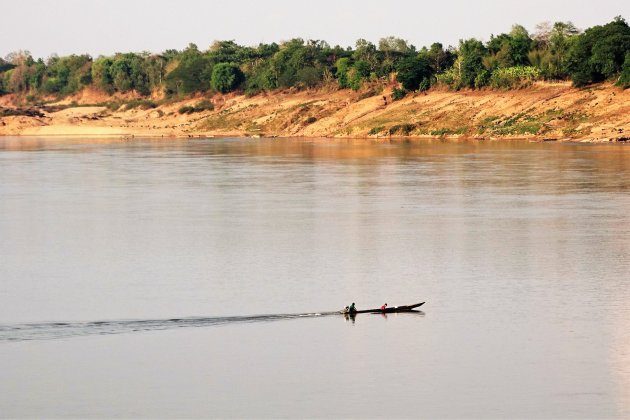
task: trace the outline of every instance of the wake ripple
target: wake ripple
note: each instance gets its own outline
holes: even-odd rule
[[[56,322],[13,324],[0,324],[0,342],[38,340],[48,340],[91,335],[107,335],[134,332],[166,330],[178,328],[208,327],[236,323],[251,323],[266,322],[304,318],[309,318],[338,314],[338,312],[323,312],[319,313],[281,314],[217,317],[194,317],[145,320],[118,320],[79,322]]]

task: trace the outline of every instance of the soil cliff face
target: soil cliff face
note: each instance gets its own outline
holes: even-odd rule
[[[380,93],[343,90],[325,90],[294,92],[277,92],[249,97],[242,95],[214,96],[167,103],[148,109],[122,107],[114,112],[104,106],[69,106],[69,99],[55,107],[32,109],[28,112],[15,112],[6,99],[0,105],[0,135],[191,136],[297,136],[320,137],[429,137],[520,138],[598,141],[625,141],[630,135],[630,89],[625,91],[608,84],[602,84],[583,89],[572,88],[568,83],[538,83],[528,88],[507,91],[487,90],[457,92],[436,90],[411,95],[394,102],[388,89]],[[183,114],[178,112],[182,106],[193,107],[203,99],[212,101],[215,109]],[[95,102],[91,95],[83,93],[72,100],[81,105]]]

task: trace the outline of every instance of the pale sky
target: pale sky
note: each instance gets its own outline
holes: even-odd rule
[[[580,28],[607,23],[620,14],[630,21],[630,0],[517,0],[491,0],[485,1],[459,0],[437,1],[387,0],[316,0],[307,2],[294,0],[237,1],[169,0],[13,0],[2,2],[2,21],[0,25],[0,57],[16,50],[28,50],[36,57],[46,58],[53,53],[61,55],[88,53],[95,57],[101,54],[109,55],[118,52],[143,51],[160,52],[170,48],[181,49],[193,41],[203,50],[208,48],[214,40],[234,40],[241,45],[256,45],[261,42],[277,42],[297,37],[327,40],[331,45],[352,46],[359,37],[376,43],[383,37],[393,35],[407,40],[418,48],[438,41],[446,45],[457,45],[459,39],[475,37],[485,41],[490,35],[509,31],[512,24],[519,23],[532,32],[536,24],[545,21],[571,20]]]

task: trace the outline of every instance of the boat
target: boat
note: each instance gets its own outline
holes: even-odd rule
[[[346,308],[339,312],[343,314],[348,314],[352,315],[362,313],[386,313],[409,312],[413,312],[417,308],[423,305],[426,302],[422,302],[416,304],[391,307],[387,307],[384,309],[379,308],[373,309],[357,310],[352,312],[348,312]]]

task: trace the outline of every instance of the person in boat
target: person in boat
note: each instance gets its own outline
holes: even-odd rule
[[[387,303],[383,304],[385,305],[382,305],[380,309],[383,311],[385,311],[387,307]]]
[[[356,312],[356,309],[354,301],[348,308],[348,313],[352,313]]]

